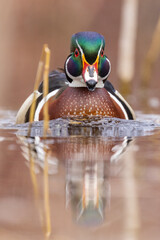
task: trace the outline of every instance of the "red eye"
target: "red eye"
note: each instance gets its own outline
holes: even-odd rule
[[[105,56],[104,55],[104,50],[102,48],[101,53],[101,57]]]
[[[79,56],[79,52],[77,48],[76,48],[74,53],[75,57],[78,57]]]

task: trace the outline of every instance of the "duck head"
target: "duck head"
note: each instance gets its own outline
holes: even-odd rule
[[[66,75],[71,87],[87,87],[89,91],[94,91],[96,87],[104,87],[104,82],[107,78],[110,72],[111,67],[110,62],[106,56],[104,55],[105,41],[103,36],[95,32],[80,32],[73,35],[71,39],[71,52],[67,59],[65,63],[65,71]]]

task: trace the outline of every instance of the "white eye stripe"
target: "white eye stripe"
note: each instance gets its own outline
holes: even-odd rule
[[[76,42],[79,49],[81,53],[82,56],[84,54],[82,49],[78,42],[77,38],[76,41]]]
[[[98,52],[98,56],[99,56],[103,45],[103,42],[101,42],[101,44],[100,48]]]

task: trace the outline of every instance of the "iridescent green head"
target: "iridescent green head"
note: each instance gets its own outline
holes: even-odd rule
[[[74,34],[71,39],[71,53],[67,59],[65,63],[65,69],[66,75],[69,81],[72,82],[71,86],[84,86],[88,87],[89,90],[92,91],[97,87],[103,87],[103,83],[107,78],[110,72],[110,63],[106,56],[104,54],[105,41],[103,36],[95,32],[81,32]]]

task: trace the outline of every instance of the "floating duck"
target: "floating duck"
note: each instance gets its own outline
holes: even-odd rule
[[[104,53],[105,41],[103,36],[95,32],[78,32],[71,37],[71,53],[67,58],[64,65],[64,72],[54,71],[49,74],[49,92],[45,99],[43,96],[43,81],[40,85],[36,94],[36,106],[34,114],[34,121],[38,121],[43,120],[43,108],[47,100],[48,102],[48,111],[50,120],[59,118],[86,117],[98,116],[103,117],[114,117],[124,119],[134,119],[134,113],[131,107],[126,101],[107,79],[111,70],[111,65],[109,60]],[[17,115],[17,123],[23,123],[29,121],[30,108],[33,101],[33,92],[22,105]]]

